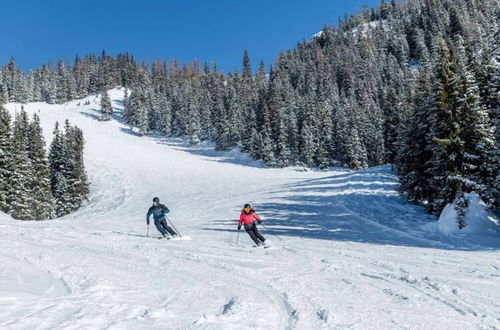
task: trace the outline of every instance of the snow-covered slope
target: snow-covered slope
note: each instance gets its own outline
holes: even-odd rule
[[[0,216],[0,329],[436,329],[500,329],[500,242],[490,241],[490,247],[451,236],[441,236],[428,223],[434,220],[420,208],[404,202],[395,192],[396,178],[387,166],[355,172],[343,169],[324,171],[303,171],[299,168],[268,169],[236,152],[216,153],[208,144],[191,149],[181,140],[138,136],[116,117],[110,122],[98,122],[98,100],[90,96],[91,104],[83,107],[84,100],[61,105],[29,104],[24,106],[29,112],[40,111],[44,131],[48,140],[55,121],[68,119],[83,129],[87,141],[85,153],[87,168],[92,185],[90,204],[75,213],[55,221],[35,222],[14,221],[6,216]],[[155,195],[171,208],[171,218],[186,239],[165,241],[146,237],[145,213]],[[241,206],[250,201],[265,220],[266,228],[259,227],[272,246],[268,249],[254,248],[245,232],[240,233],[238,246],[236,224]],[[109,92],[116,109],[121,109],[122,91],[116,89]],[[13,112],[21,105],[9,104],[8,108]],[[149,234],[159,236],[152,225]]]

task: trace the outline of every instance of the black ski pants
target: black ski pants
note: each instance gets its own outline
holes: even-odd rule
[[[167,233],[171,235],[172,236],[177,235],[174,230],[170,227],[169,227],[165,218],[160,218],[159,220],[155,220],[155,225],[158,230],[164,237],[168,234]]]
[[[246,231],[254,242],[257,244],[258,244],[265,241],[265,238],[259,233],[256,225],[255,222],[251,225],[247,224],[244,224],[244,227]]]

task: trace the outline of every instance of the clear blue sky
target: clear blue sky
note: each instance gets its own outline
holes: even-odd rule
[[[299,40],[308,39],[325,25],[337,24],[339,17],[354,13],[365,5],[372,7],[378,5],[378,0],[226,0],[14,0],[2,1],[0,19],[0,64],[6,64],[11,55],[15,57],[16,63],[26,69],[35,68],[51,59],[55,60],[60,58],[72,60],[76,54],[100,53],[104,48],[110,55],[128,51],[138,60],[146,59],[152,61],[158,58],[167,59],[175,58],[184,63],[193,60],[216,62],[221,69],[228,72],[241,67],[241,60],[244,49],[248,49],[254,70],[261,58],[268,65],[274,62],[280,50],[291,49]]]

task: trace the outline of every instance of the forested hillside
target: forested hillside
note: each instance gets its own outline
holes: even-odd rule
[[[4,101],[61,103],[120,85],[128,88],[132,93],[126,96],[124,118],[144,135],[155,129],[168,136],[188,136],[193,144],[206,140],[214,140],[218,149],[227,150],[236,147],[271,166],[283,167],[297,164],[323,168],[335,165],[345,165],[355,169],[387,163],[395,163],[401,182],[401,192],[406,198],[427,205],[429,211],[438,214],[449,201],[465,206],[464,194],[476,190],[491,207],[498,207],[500,180],[498,176],[499,93],[499,26],[500,4],[498,0],[411,0],[403,2],[383,2],[375,9],[365,8],[352,17],[347,17],[334,26],[327,26],[310,40],[299,42],[294,49],[282,52],[268,70],[262,62],[256,71],[251,68],[248,52],[244,54],[242,72],[222,73],[215,64],[181,64],[174,62],[139,63],[129,54],[76,57],[73,63],[58,62],[55,69],[51,63],[26,73],[11,60],[0,72],[0,94]]]

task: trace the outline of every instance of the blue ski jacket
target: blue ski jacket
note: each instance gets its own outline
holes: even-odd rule
[[[149,226],[150,220],[149,221],[150,217],[152,214],[155,222],[157,221],[164,220],[165,220],[165,214],[169,213],[170,212],[168,208],[164,205],[162,204],[157,205],[159,206],[151,206],[148,211],[146,217],[147,223]]]

